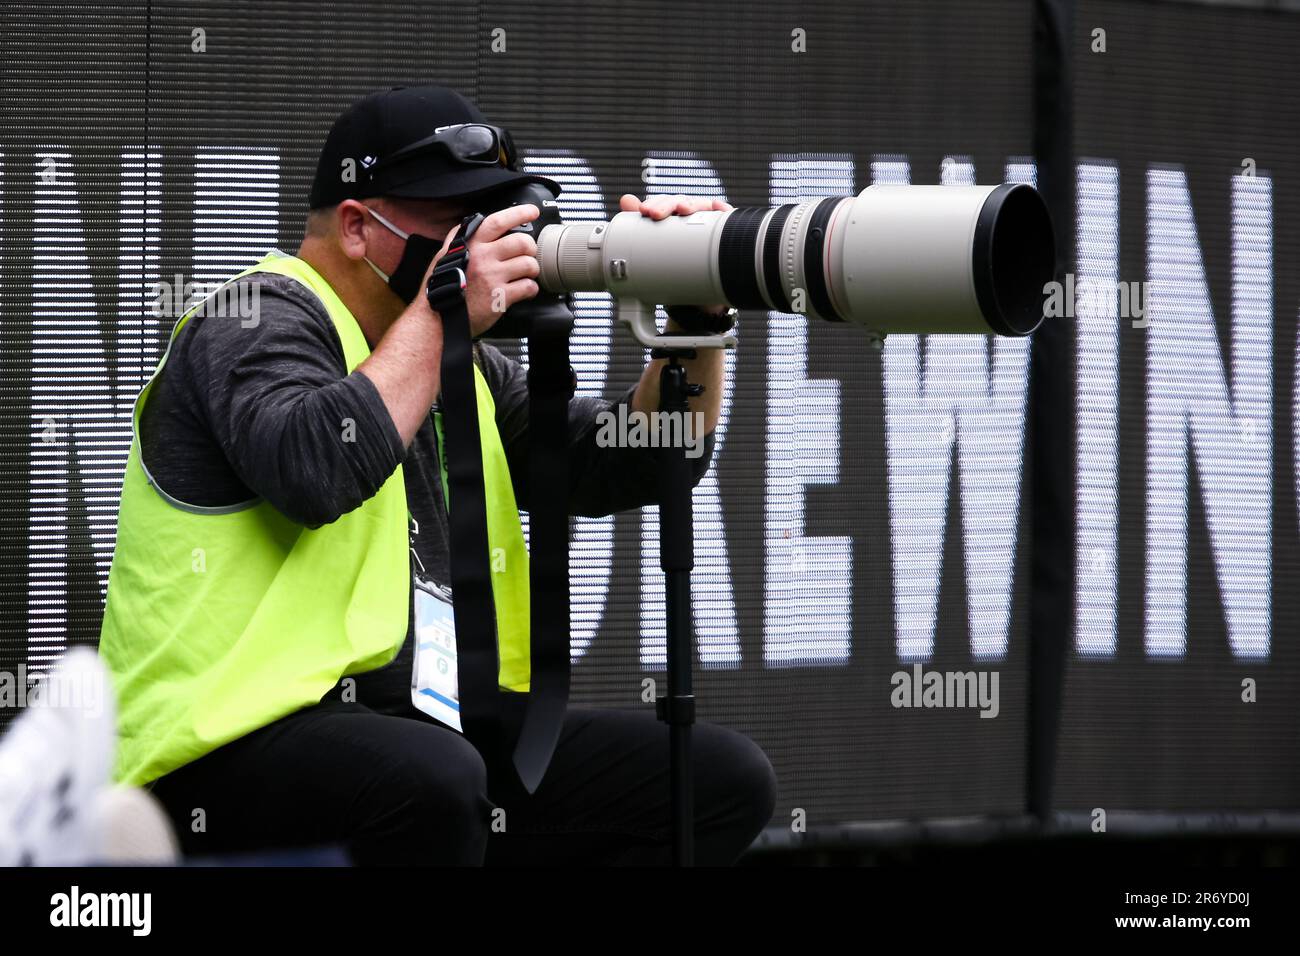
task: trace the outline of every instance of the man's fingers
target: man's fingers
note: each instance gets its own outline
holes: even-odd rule
[[[536,257],[518,256],[504,261],[500,267],[507,281],[515,280],[521,278],[536,278],[540,276],[540,265]]]
[[[537,256],[537,249],[536,240],[531,236],[520,233],[513,233],[504,236],[488,245],[483,245],[479,253],[480,257],[505,262],[521,257],[529,258]]]
[[[656,220],[661,220],[672,214],[678,205],[678,197],[654,197],[645,201],[642,206],[642,213]]]
[[[540,211],[535,204],[522,204],[494,212],[483,220],[471,241],[488,242],[494,241],[518,226],[538,218]]]
[[[637,211],[656,220],[661,220],[671,215],[689,215],[697,211],[721,210],[728,211],[735,208],[724,200],[683,196],[660,196],[650,197],[643,201],[632,194],[624,194],[620,199],[620,211]]]
[[[533,278],[526,277],[513,280],[504,286],[504,300],[507,307],[519,301],[537,296],[540,286]]]
[[[642,200],[632,194],[624,194],[620,200],[620,211],[639,212],[656,220],[664,218],[672,213],[680,197],[670,196],[655,196]]]

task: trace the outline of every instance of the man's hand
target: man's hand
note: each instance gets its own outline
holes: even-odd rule
[[[409,447],[439,391],[443,334],[441,322],[431,321],[432,311],[422,288],[418,296],[387,331],[369,357],[357,367],[377,388],[405,447]],[[469,243],[469,267],[466,278],[466,304],[473,337],[489,330],[512,304],[536,295],[540,287],[534,278],[539,275],[535,239],[525,234],[506,235],[510,230],[541,215],[536,205],[521,205],[499,211],[483,219]],[[461,228],[459,223],[447,236],[424,278],[424,288],[433,269],[444,257]]]
[[[540,273],[535,239],[525,233],[508,234],[511,229],[537,218],[541,213],[536,205],[524,204],[497,211],[484,219],[469,241],[469,264],[465,294],[472,336],[478,337],[496,324],[507,309],[516,302],[536,296],[540,288],[536,280]],[[448,235],[430,267],[430,274],[442,258],[460,229],[459,224]]]
[[[685,196],[656,196],[641,200],[632,194],[624,194],[620,200],[620,211],[638,211],[655,220],[661,220],[670,215],[689,215],[699,211],[729,211],[735,208],[724,200]]]
[[[661,220],[671,215],[688,216],[698,211],[729,211],[735,208],[725,200],[677,195],[655,196],[642,200],[631,194],[624,194],[620,199],[620,210],[626,212],[638,212],[655,220]],[[697,305],[704,311],[720,315],[729,308],[726,304]]]

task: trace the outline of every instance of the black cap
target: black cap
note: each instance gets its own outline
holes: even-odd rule
[[[347,109],[333,124],[321,152],[309,202],[311,210],[335,205],[344,200],[386,196],[428,199],[471,199],[512,184],[538,181],[558,196],[561,186],[549,178],[495,166],[463,164],[446,152],[434,150],[371,173],[375,164],[406,146],[430,136],[438,127],[469,122],[488,122],[473,103],[459,93],[445,86],[398,87],[370,94]],[[355,175],[345,176],[350,169]]]

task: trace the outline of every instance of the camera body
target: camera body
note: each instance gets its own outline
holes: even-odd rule
[[[502,188],[474,202],[475,211],[485,216],[497,211],[519,205],[533,204],[541,211],[538,218],[515,227],[508,234],[517,233],[530,235],[536,240],[546,226],[561,226],[561,215],[556,195],[543,183],[527,182]],[[571,312],[571,301],[567,291],[555,292],[541,287],[536,297],[513,304],[506,312],[482,337],[493,339],[520,339],[530,336],[534,323],[543,315],[553,315],[555,305],[561,305]]]

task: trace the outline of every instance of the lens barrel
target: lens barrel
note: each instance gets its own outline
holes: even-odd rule
[[[740,309],[771,310],[860,325],[880,334],[950,332],[1024,336],[1043,321],[1044,286],[1055,276],[1055,241],[1047,206],[1034,188],[1021,183],[988,187],[875,185],[852,197],[830,197],[773,207],[746,207],[654,221],[637,213],[620,213],[608,222],[586,222],[547,226],[537,239],[542,287],[552,291],[608,291],[621,298],[662,305],[726,302]]]

